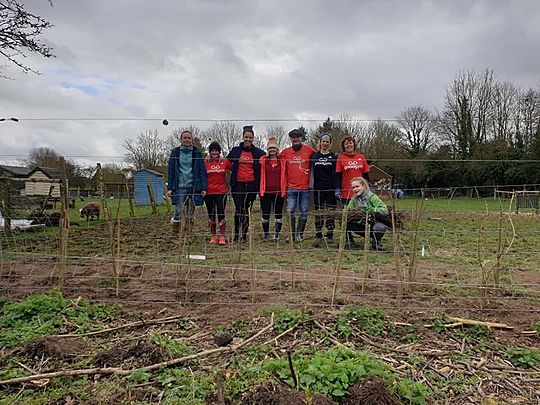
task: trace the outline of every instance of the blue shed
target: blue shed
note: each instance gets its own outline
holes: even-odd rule
[[[150,196],[148,190],[148,185],[150,185],[152,189],[156,204],[159,205],[164,203],[163,194],[163,175],[155,170],[145,169],[134,173],[133,177],[134,179],[134,200],[136,205],[150,205]]]

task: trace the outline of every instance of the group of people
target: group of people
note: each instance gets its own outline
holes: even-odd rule
[[[290,216],[290,232],[294,242],[302,242],[307,223],[311,194],[313,190],[315,211],[332,213],[340,203],[375,219],[370,226],[371,247],[377,250],[383,250],[381,240],[387,227],[376,219],[388,215],[388,208],[369,188],[369,166],[364,155],[358,152],[355,138],[348,136],[341,140],[341,154],[331,152],[332,138],[329,133],[321,134],[318,151],[304,143],[304,132],[296,128],[289,132],[291,145],[280,152],[277,139],[270,135],[265,152],[254,145],[255,134],[252,126],[244,126],[240,144],[232,148],[226,157],[222,157],[222,147],[216,140],[210,143],[207,156],[203,159],[202,152],[193,146],[193,134],[184,130],[180,136],[181,145],[171,151],[168,167],[167,196],[171,198],[175,208],[172,220],[173,234],[178,234],[181,218],[185,217],[188,228],[192,228],[194,205],[206,204],[212,244],[227,245],[225,210],[229,190],[235,206],[233,241],[246,242],[248,233],[251,207],[259,194],[264,241],[279,240],[282,233],[285,199]],[[333,241],[335,225],[334,215],[315,215],[315,246],[321,246],[324,237],[329,242]],[[353,233],[364,236],[366,219],[357,217],[347,221],[347,245],[354,245]],[[272,234],[270,228],[270,219],[273,212],[275,221]],[[228,186],[226,172],[231,172]]]

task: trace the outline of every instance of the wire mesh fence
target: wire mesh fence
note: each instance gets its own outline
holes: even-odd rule
[[[0,295],[15,298],[60,287],[69,295],[141,305],[227,305],[233,309],[235,305],[299,305],[326,308],[368,301],[387,308],[462,309],[481,308],[488,311],[540,312],[540,276],[537,267],[540,251],[537,222],[539,218],[533,213],[516,215],[506,202],[505,209],[489,210],[479,203],[474,211],[438,210],[423,205],[421,200],[396,208],[405,214],[405,226],[394,233],[389,228],[383,240],[387,251],[371,251],[360,235],[355,235],[356,247],[346,247],[339,224],[341,213],[335,215],[337,222],[333,241],[325,240],[322,246],[315,247],[314,210],[310,211],[303,242],[292,242],[286,209],[283,230],[280,240],[267,242],[263,238],[259,202],[253,206],[247,242],[235,242],[232,228],[234,208],[230,201],[227,206],[227,244],[223,247],[211,243],[205,207],[196,207],[191,235],[172,234],[170,207],[160,206],[156,215],[149,208],[133,217],[116,215],[128,202],[120,200],[108,200],[108,208],[112,216],[70,225],[68,232],[62,235],[60,228],[3,235],[0,245]],[[79,208],[72,208],[69,215],[76,218]],[[65,251],[60,250],[64,241]]]

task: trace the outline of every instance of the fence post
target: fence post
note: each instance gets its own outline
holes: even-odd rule
[[[157,208],[153,191],[151,184],[147,184],[147,188],[149,196],[152,209],[152,214],[157,214]]]
[[[126,179],[125,187],[129,205],[130,213],[130,217],[135,217],[133,200],[131,192],[129,186],[129,184]]]
[[[62,157],[61,161],[62,165],[60,184],[60,196],[62,219],[59,229],[59,274],[59,288],[62,289],[64,284],[64,279],[67,266],[67,245],[69,230],[68,195],[68,188],[66,172],[65,161]]]
[[[4,220],[4,235],[11,236],[11,181],[8,177],[4,177],[0,179],[0,190],[2,199],[0,202],[0,211]]]
[[[0,202],[0,209],[2,216],[4,219],[4,232],[5,236],[11,236],[11,217],[12,213],[11,200],[11,182],[9,178],[3,176],[0,180],[1,180],[1,185],[0,190],[2,193],[2,199]]]

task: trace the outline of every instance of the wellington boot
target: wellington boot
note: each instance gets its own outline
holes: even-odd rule
[[[172,235],[173,237],[177,237],[179,236],[180,228],[180,222],[172,222]]]

